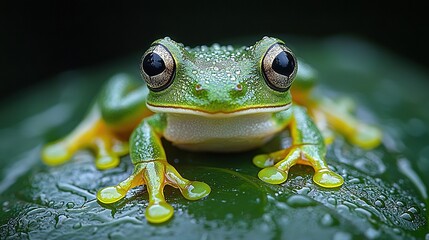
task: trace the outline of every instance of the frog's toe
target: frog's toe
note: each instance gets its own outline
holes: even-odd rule
[[[328,169],[321,169],[317,171],[316,172],[313,177],[313,181],[317,184],[322,187],[329,188],[333,188],[340,187],[344,182],[343,178],[339,175],[336,173]]]
[[[197,200],[202,198],[206,196],[211,192],[211,188],[205,183],[197,181],[191,181],[182,177],[177,171],[174,167],[169,164],[165,164],[166,170],[166,175],[168,180],[168,184],[174,187],[179,188],[182,194],[186,199],[191,200]]]
[[[253,158],[253,162],[256,166],[260,168],[264,168],[269,166],[273,166],[274,164],[274,159],[273,159],[267,154],[261,154],[259,155],[258,155]]]
[[[101,170],[105,170],[108,169],[113,168],[119,165],[120,161],[120,156],[121,156],[127,153],[127,149],[123,149],[127,146],[127,144],[116,139],[111,136],[107,135],[100,137],[95,137],[93,141],[94,141],[93,147],[97,154],[95,163],[97,168]]]
[[[208,195],[211,191],[211,190],[210,186],[205,183],[197,181],[193,181],[183,189],[181,189],[183,195],[186,199],[191,200],[197,200],[202,198]]]
[[[47,164],[52,166],[57,165],[59,165],[69,160],[73,154],[73,153],[66,144],[60,141],[61,142],[54,143],[47,145],[42,149],[42,153],[41,155],[43,162]]]
[[[159,202],[151,204],[150,203],[146,210],[145,215],[148,222],[155,223],[160,223],[164,222],[168,220],[173,216],[174,212],[174,211],[173,207],[164,201]]]
[[[97,192],[97,199],[101,202],[107,204],[113,203],[116,202],[126,196],[126,191],[122,190],[120,187],[116,186],[111,186],[113,187],[107,187],[102,189]]]
[[[283,171],[275,167],[268,167],[263,169],[258,173],[258,177],[263,181],[272,184],[280,184],[286,181],[288,176],[288,175],[287,171]]]
[[[351,136],[350,141],[354,144],[366,149],[371,149],[379,145],[381,141],[382,137],[382,133],[381,132],[378,128],[371,126],[363,124],[360,124],[357,128],[355,134]]]
[[[97,168],[101,170],[105,170],[108,169],[113,168],[119,165],[120,161],[120,159],[117,155],[111,154],[107,154],[109,155],[105,155],[97,156],[96,161],[95,163]]]

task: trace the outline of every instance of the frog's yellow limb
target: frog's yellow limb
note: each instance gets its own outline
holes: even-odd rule
[[[263,168],[258,175],[261,180],[273,184],[280,184],[287,180],[289,169],[296,164],[303,164],[312,166],[315,170],[315,174],[313,177],[313,181],[320,186],[327,188],[333,188],[341,186],[344,182],[343,178],[339,175],[330,170],[324,158],[326,153],[326,150],[323,138],[317,128],[303,108],[299,107],[293,107],[293,117],[290,123],[291,134],[293,139],[293,144],[290,148],[282,150],[269,154],[263,154],[254,157],[253,162],[258,166]]]
[[[42,160],[49,165],[57,165],[62,164],[70,160],[74,153],[80,149],[88,147],[92,149],[96,152],[96,167],[100,169],[106,169],[116,167],[120,161],[119,157],[128,153],[128,146],[127,142],[120,139],[112,132],[109,129],[101,118],[100,113],[96,105],[94,106],[84,121],[79,124],[69,135],[60,140],[45,146],[42,150]]]
[[[115,186],[105,188],[100,190],[97,195],[99,201],[105,203],[113,203],[123,198],[130,189],[139,185],[146,185],[149,197],[149,203],[145,213],[147,220],[152,223],[161,223],[167,221],[173,216],[174,210],[165,200],[163,190],[166,184],[179,189],[185,198],[191,200],[196,200],[207,196],[211,190],[207,184],[196,181],[190,181],[182,177],[166,160],[166,156],[158,132],[162,132],[166,119],[160,115],[155,115],[144,120],[133,133],[130,139],[131,142],[130,147],[131,150],[130,154],[132,161],[135,166],[135,169],[131,176],[122,182]]]
[[[314,168],[315,174],[313,177],[313,181],[320,186],[327,188],[333,188],[341,186],[344,182],[342,177],[329,169],[324,160],[307,153],[313,153],[317,151],[315,146],[307,145],[303,145],[301,146],[293,147],[292,150],[281,150],[282,155],[287,155],[283,158],[276,158],[279,156],[274,156],[271,154],[265,154],[256,156],[253,161],[259,167],[266,167],[258,173],[258,177],[265,182],[272,184],[281,184],[287,180],[289,169],[296,164],[310,165]]]
[[[306,107],[325,139],[325,144],[329,144],[333,142],[335,133],[332,130],[336,131],[345,136],[348,141],[362,148],[369,149],[376,147],[380,144],[382,137],[381,131],[377,128],[359,121],[353,114],[355,106],[353,101],[347,98],[333,100],[325,97],[317,98],[314,97],[312,91],[317,80],[317,72],[300,59],[300,63],[297,76],[294,84],[291,89],[294,102]]]
[[[146,108],[145,102],[148,91],[145,86],[140,84],[127,74],[115,74],[108,82],[103,90],[98,97],[98,101],[93,106],[91,110],[84,120],[67,136],[56,142],[49,144],[42,149],[42,158],[45,163],[49,165],[59,165],[69,160],[75,152],[83,148],[92,148],[96,154],[96,167],[101,170],[116,167],[120,161],[120,157],[128,153],[128,138],[135,127],[140,123],[143,118],[154,114]]]
[[[371,149],[378,146],[380,143],[382,138],[382,134],[380,130],[373,126],[366,124],[362,122],[357,119],[352,115],[353,105],[349,100],[345,99],[339,100],[337,103],[330,99],[324,98],[317,103],[314,112],[320,111],[326,118],[332,128],[342,134],[352,143],[360,147],[367,149]]]
[[[165,161],[161,160],[149,161],[140,163],[136,165],[134,173],[127,179],[115,186],[107,187],[100,190],[97,194],[97,198],[100,202],[108,204],[113,203],[123,198],[130,189],[139,185],[146,185],[149,196],[149,202],[145,214],[147,220],[152,223],[161,223],[167,221],[173,216],[174,210],[171,205],[165,201],[163,190],[166,184],[179,189],[184,197],[189,200],[196,200],[206,196],[210,193],[211,189],[207,184],[196,181],[190,181],[184,178],[169,164]]]

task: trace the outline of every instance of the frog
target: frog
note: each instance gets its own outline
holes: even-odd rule
[[[312,90],[317,80],[317,72],[302,59],[298,59],[284,41],[273,37],[264,37],[251,46],[220,45],[189,47],[167,37],[154,41],[141,58],[140,69],[143,81],[139,81],[125,73],[116,74],[107,82],[81,123],[66,136],[43,147],[40,158],[47,164],[53,166],[66,163],[78,150],[89,147],[95,151],[95,166],[101,170],[117,167],[122,156],[129,154],[134,168],[130,176],[114,186],[107,186],[98,191],[96,197],[102,204],[111,204],[123,199],[132,188],[143,185],[147,188],[148,204],[145,211],[145,217],[148,222],[155,224],[166,222],[174,216],[174,208],[165,200],[164,187],[168,185],[179,189],[185,199],[194,200],[205,198],[212,190],[205,182],[186,179],[170,163],[162,142],[162,138],[185,151],[220,152],[242,152],[261,147],[283,131],[290,130],[291,146],[269,153],[258,154],[251,161],[261,169],[257,175],[260,180],[269,184],[283,184],[287,179],[291,167],[297,164],[309,165],[314,169],[313,182],[320,187],[330,189],[340,189],[344,182],[343,177],[331,169],[326,160],[327,147],[333,140],[337,131],[353,144],[366,149],[374,148],[380,143],[381,133],[377,127],[365,123],[357,119],[350,101],[335,101],[325,96],[315,97]]]

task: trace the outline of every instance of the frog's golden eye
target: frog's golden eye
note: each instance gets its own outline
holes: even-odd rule
[[[297,62],[295,57],[289,48],[282,44],[276,43],[269,48],[266,53],[262,61],[262,71],[264,75],[266,82],[270,88],[274,89],[274,90],[283,92],[289,90],[297,71]]]
[[[158,44],[153,46],[146,51],[142,58],[141,67],[141,73],[149,88],[153,91],[160,91],[166,89],[172,83],[175,72],[176,65],[173,57],[169,51],[162,45]]]

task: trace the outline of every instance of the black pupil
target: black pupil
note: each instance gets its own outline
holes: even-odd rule
[[[272,65],[272,69],[276,72],[282,75],[287,76],[289,77],[293,72],[295,67],[295,63],[294,59],[291,54],[288,53],[284,51],[282,51],[277,55],[273,61]]]
[[[161,73],[165,70],[165,65],[163,59],[157,54],[152,52],[152,53],[147,54],[144,59],[142,64],[143,66],[143,70],[146,71],[144,72],[150,76],[154,76]]]

